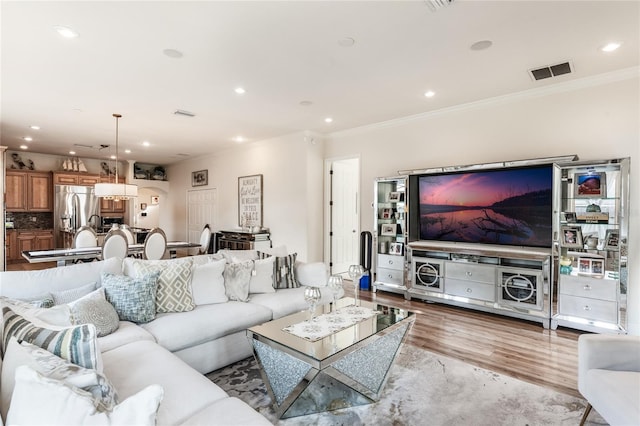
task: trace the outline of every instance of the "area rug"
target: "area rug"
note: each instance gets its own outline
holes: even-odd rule
[[[474,366],[456,359],[436,354],[404,344],[392,368],[380,400],[372,404],[283,420],[277,420],[257,365],[253,358],[248,358],[223,369],[211,373],[206,376],[226,391],[229,395],[238,397],[257,410],[273,423],[280,426],[303,425],[391,425],[395,426],[410,425],[492,425],[534,426],[541,425],[578,425],[587,404],[584,400]],[[594,426],[607,424],[593,409],[586,424]]]

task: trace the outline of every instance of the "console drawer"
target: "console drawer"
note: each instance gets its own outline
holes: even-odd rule
[[[562,275],[560,283],[560,293],[568,295],[611,301],[617,301],[617,280],[596,279],[592,278],[567,275]]]
[[[446,278],[444,282],[444,289],[446,294],[493,302],[495,301],[495,285],[455,279]]]
[[[378,254],[377,260],[378,260],[377,267],[382,268],[400,270],[404,270],[404,256]]]
[[[559,312],[563,315],[573,316],[593,320],[615,323],[617,322],[617,303],[610,301],[600,300],[561,294],[559,297]]]
[[[494,266],[480,265],[476,264],[452,262],[447,262],[445,268],[445,277],[450,278],[491,284],[495,284],[496,276],[496,270]]]
[[[393,284],[403,286],[403,270],[390,269],[386,268],[378,268],[377,271],[376,280],[383,283]]]

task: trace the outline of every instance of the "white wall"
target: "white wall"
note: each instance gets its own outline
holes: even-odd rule
[[[161,225],[171,239],[186,239],[186,191],[191,189],[191,172],[208,169],[209,186],[197,188],[217,188],[218,200],[218,216],[221,230],[238,229],[238,177],[259,174],[263,174],[263,226],[270,229],[273,246],[286,245],[290,252],[298,252],[298,258],[307,261],[321,261],[322,251],[322,210],[322,141],[308,133],[299,133],[283,137],[240,146],[235,149],[177,163],[168,167],[167,171],[171,182],[167,215],[161,212]],[[314,226],[314,221],[321,225]]]
[[[545,89],[460,107],[437,113],[332,134],[325,137],[325,158],[360,155],[363,193],[362,204],[361,229],[372,231],[373,215],[371,210],[373,195],[372,185],[375,177],[393,175],[402,170],[576,154],[583,160],[631,157],[631,183],[629,261],[629,327],[632,333],[640,335],[640,244],[635,236],[640,236],[640,186],[638,182],[638,163],[640,159],[640,122],[638,69],[623,72]]]

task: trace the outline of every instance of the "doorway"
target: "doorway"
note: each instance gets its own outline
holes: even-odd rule
[[[328,193],[325,194],[327,210],[328,247],[324,248],[329,262],[329,269],[331,274],[342,274],[347,272],[350,265],[359,263],[360,208],[359,177],[359,158],[345,158],[347,159],[327,160],[325,164]]]
[[[187,238],[189,242],[199,242],[201,233],[207,223],[212,231],[217,230],[217,190],[215,189],[195,190],[191,190],[187,191]]]

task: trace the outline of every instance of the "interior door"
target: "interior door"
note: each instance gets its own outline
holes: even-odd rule
[[[187,237],[189,242],[194,242],[198,243],[200,240],[200,235],[205,225],[209,224],[211,231],[218,230],[217,221],[217,190],[215,189],[195,190],[187,191]]]
[[[334,161],[331,165],[331,222],[330,226],[331,256],[331,274],[347,273],[349,265],[359,263],[359,219],[360,215],[359,198],[359,159],[346,159]]]

